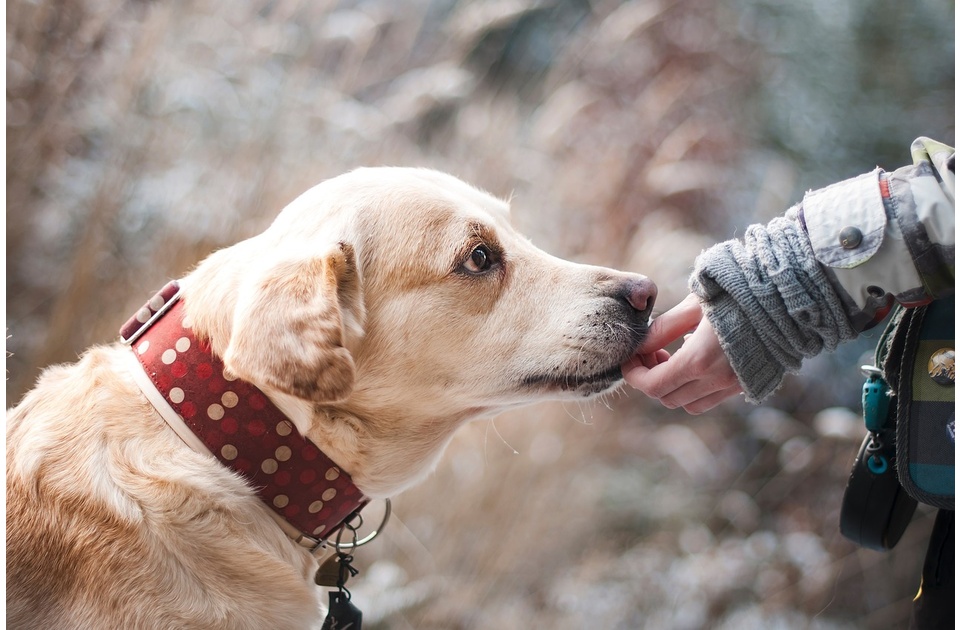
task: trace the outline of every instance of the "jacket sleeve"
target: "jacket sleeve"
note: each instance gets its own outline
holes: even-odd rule
[[[913,144],[914,164],[889,174],[880,169],[805,195],[803,202],[768,224],[748,226],[743,239],[723,242],[700,253],[690,280],[690,290],[696,294],[749,400],[757,403],[777,389],[786,373],[799,371],[802,360],[830,350],[883,318],[895,299],[908,306],[918,305],[954,292],[954,150],[923,138]]]
[[[882,319],[893,300],[907,306],[916,306],[953,293],[955,284],[954,264],[955,216],[954,185],[955,154],[954,149],[921,137],[912,144],[913,164],[888,174],[880,169],[805,195],[799,214],[818,261],[827,268],[855,328],[861,330]]]

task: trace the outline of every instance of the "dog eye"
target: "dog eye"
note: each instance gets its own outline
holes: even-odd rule
[[[480,245],[475,247],[468,258],[464,263],[463,267],[468,273],[479,274],[487,271],[494,265],[494,256],[490,249],[485,245]]]

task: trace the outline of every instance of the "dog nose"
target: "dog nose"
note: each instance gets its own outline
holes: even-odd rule
[[[642,275],[624,280],[620,288],[619,296],[623,299],[635,310],[642,313],[648,313],[651,311],[657,295],[657,287],[652,281]]]

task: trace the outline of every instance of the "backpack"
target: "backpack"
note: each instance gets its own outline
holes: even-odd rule
[[[887,550],[896,545],[911,519],[918,501],[946,510],[954,510],[955,476],[954,296],[919,307],[907,308],[897,306],[877,346],[875,366],[861,367],[867,377],[863,390],[864,421],[868,431],[852,468],[841,506],[840,529],[843,535],[859,545],[876,550]]]
[[[955,387],[954,383],[955,299],[953,295],[910,309],[898,307],[890,324],[894,329],[889,337],[882,339],[878,354],[886,379],[896,395],[895,411],[897,474],[902,487],[916,500],[943,509],[953,510],[955,491]]]

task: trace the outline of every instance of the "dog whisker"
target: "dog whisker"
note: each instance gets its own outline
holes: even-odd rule
[[[489,452],[488,447],[489,442],[488,437],[491,427],[502,443],[515,455],[519,455],[520,453],[508,443],[499,431],[495,424],[495,420],[491,419],[485,424],[484,431],[484,440],[483,444],[484,456],[484,462],[489,464],[488,456]]]

